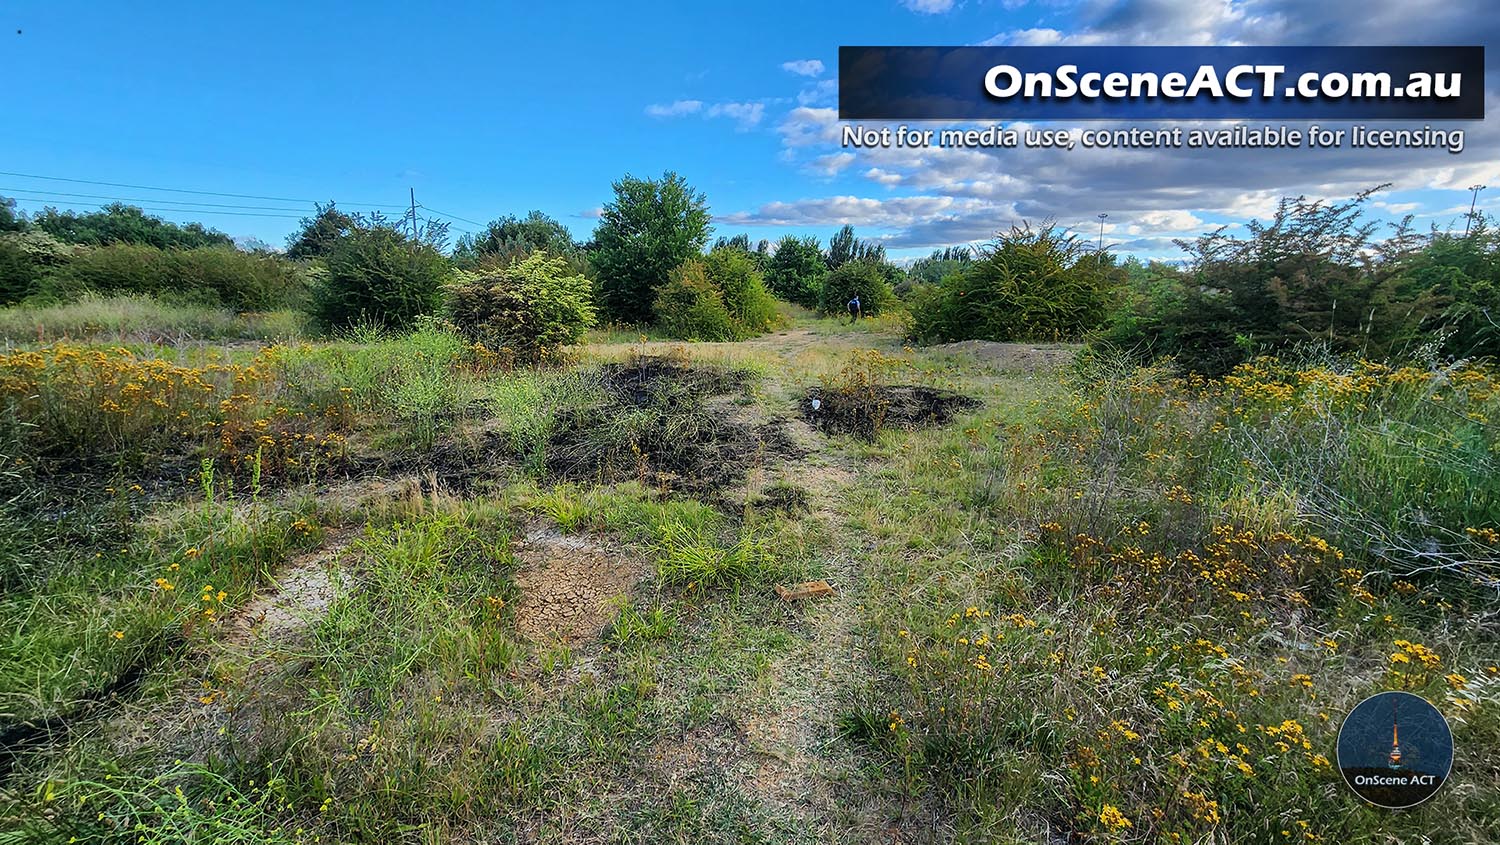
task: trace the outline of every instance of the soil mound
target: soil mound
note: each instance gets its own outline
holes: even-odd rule
[[[978,400],[952,391],[922,386],[890,386],[869,385],[847,390],[839,390],[817,387],[810,390],[800,405],[801,413],[808,423],[828,434],[846,433],[872,440],[880,430],[890,428],[908,430],[920,427],[946,424],[960,413],[979,407],[982,403]]]

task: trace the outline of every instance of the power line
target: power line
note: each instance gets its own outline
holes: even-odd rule
[[[420,204],[418,206],[434,214],[478,226],[482,229],[486,227],[487,224],[461,217],[434,209]]]
[[[299,220],[303,217],[297,214],[279,214],[259,212],[226,211],[205,209],[165,208],[149,206],[137,206],[140,210],[158,213],[171,214],[224,215],[263,217]],[[52,200],[24,197],[10,197],[19,201],[34,203],[46,203],[54,201]]]
[[[213,203],[171,200],[164,198],[135,198],[62,192],[40,191],[21,188],[12,188],[0,187],[0,194],[10,196],[10,192],[18,191],[31,194],[38,194],[50,197],[64,197],[109,200],[119,202],[143,202],[147,203],[160,202],[178,205],[233,209],[299,212],[301,209],[280,207]]]
[[[294,198],[242,194],[138,185],[32,174],[4,171],[0,171],[0,175],[23,178],[117,187],[139,190],[158,191],[233,198],[314,204],[319,201]],[[351,202],[345,206],[360,206],[380,208],[405,208],[404,205]]]

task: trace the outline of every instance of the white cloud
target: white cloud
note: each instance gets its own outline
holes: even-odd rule
[[[805,106],[799,106],[791,111],[776,131],[781,133],[784,145],[788,147],[806,146],[818,143],[839,143],[839,133],[837,111],[832,108],[817,108]]]
[[[1215,228],[1221,220],[1266,219],[1285,195],[1342,198],[1384,182],[1395,182],[1395,191],[1438,189],[1457,193],[1471,184],[1500,184],[1500,121],[1465,123],[1466,149],[1457,156],[1440,149],[1244,150],[1013,150],[841,148],[841,123],[832,104],[836,80],[804,85],[777,128],[783,145],[778,158],[809,173],[859,173],[882,198],[839,196],[767,204],[723,218],[752,225],[863,225],[893,248],[945,245],[987,238],[1014,222],[1053,219],[1097,232],[1096,214],[1104,210],[1119,247],[1150,253],[1170,252],[1171,239]],[[1500,40],[1500,17],[1491,13],[1492,0],[1454,0],[1419,17],[1411,14],[1408,0],[1328,0],[1315,6],[1300,0],[1048,0],[1047,9],[988,41],[1001,44],[1275,44],[1486,43]],[[913,11],[935,14],[953,9],[954,0],[902,0]],[[1388,200],[1371,208],[1384,215],[1399,215],[1435,206]],[[1500,95],[1489,95],[1487,111],[1500,110]],[[1196,124],[1187,121],[1159,124],[1190,129]],[[1371,128],[1401,128],[1401,123],[1378,123]]]
[[[848,152],[840,152],[818,157],[810,163],[809,169],[824,176],[831,177],[836,175],[854,162],[856,158],[855,154]]]
[[[797,75],[809,77],[816,77],[821,75],[825,69],[824,63],[817,59],[805,59],[784,62],[780,67],[784,70]]]
[[[910,10],[922,14],[941,14],[949,11],[955,6],[955,0],[901,0],[902,4]]]
[[[838,83],[836,79],[825,79],[817,82],[802,89],[797,96],[798,105],[811,106],[823,105],[833,101],[838,89]]]
[[[740,130],[748,129],[758,124],[763,119],[765,107],[764,103],[746,103],[730,102],[716,104],[710,107],[706,114],[710,117],[727,117],[736,121]]]
[[[651,104],[646,107],[645,113],[650,116],[659,118],[685,116],[699,112],[703,107],[702,101],[696,100],[679,100],[668,104]]]
[[[979,200],[938,196],[916,196],[879,199],[850,196],[837,196],[785,202],[771,202],[751,212],[741,212],[724,215],[718,219],[732,225],[799,226],[810,225],[844,225],[888,227],[906,227],[932,220],[974,212],[989,204]]]
[[[1125,226],[1126,234],[1136,236],[1166,233],[1196,233],[1202,231],[1205,220],[1190,212],[1181,210],[1157,210],[1143,213],[1136,217],[1135,221]],[[1114,227],[1107,227],[1112,231]]]

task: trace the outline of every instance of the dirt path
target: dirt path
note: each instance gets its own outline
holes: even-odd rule
[[[808,491],[809,518],[823,521],[832,539],[822,551],[818,571],[835,589],[833,595],[786,604],[787,623],[798,633],[796,644],[769,671],[770,683],[751,692],[743,724],[750,765],[743,782],[748,791],[798,822],[796,827],[818,841],[893,842],[904,840],[889,824],[895,811],[865,788],[858,751],[840,738],[837,721],[853,704],[853,694],[874,672],[859,632],[866,586],[853,530],[845,522],[843,500],[863,469],[856,459],[798,417],[788,421],[789,433],[806,455],[781,471],[784,478]],[[773,376],[774,388],[785,390],[804,377],[803,361],[833,345],[838,351],[895,345],[888,336],[856,334],[821,336],[805,328],[752,339],[739,346],[773,350],[782,360],[783,370]]]

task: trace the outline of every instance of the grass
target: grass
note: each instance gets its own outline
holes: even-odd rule
[[[509,373],[437,325],[218,354],[198,347],[47,345],[6,355],[0,665],[0,727],[28,738],[20,756],[0,756],[0,842],[536,842],[1088,841],[1463,842],[1500,839],[1500,675],[1493,638],[1500,523],[1496,373],[1487,367],[1394,368],[1349,361],[1258,361],[1214,382],[1088,357],[1064,372],[1013,372],[899,344],[895,318],[849,326],[792,313],[788,340],[681,346],[597,331],[578,364]],[[1421,693],[1447,714],[1458,742],[1453,781],[1425,806],[1393,815],[1362,805],[1331,766],[1339,719],[1366,694],[1393,686]],[[920,429],[874,424],[868,436],[814,431],[794,415],[815,387],[877,402],[894,382],[955,390],[984,402]],[[630,583],[597,591],[600,626],[572,639],[522,635],[524,615],[607,574],[579,567],[548,583],[547,566],[577,559],[624,567]],[[743,471],[692,484],[664,480],[658,461],[695,442]],[[481,462],[489,484],[449,489],[421,469],[439,459]],[[341,462],[289,473],[290,445],[334,436]],[[802,604],[778,600],[773,585],[826,577],[835,594]],[[236,614],[281,599],[300,609],[277,630]],[[737,435],[769,424],[797,448],[751,449]],[[69,462],[76,453],[108,457],[92,476]]]
[[[853,733],[891,756],[916,794],[943,796],[966,837],[1004,840],[1012,831],[1072,829],[1101,839],[1187,841],[1220,835],[1234,841],[1369,841],[1444,828],[1444,842],[1490,839],[1498,785],[1482,761],[1500,738],[1494,662],[1480,621],[1492,606],[1492,452],[1465,450],[1466,439],[1483,440],[1495,407],[1494,374],[1484,368],[1432,373],[1371,367],[1280,369],[1261,362],[1216,383],[1185,383],[1152,371],[1090,368],[1038,404],[987,414],[963,432],[945,432],[927,451],[892,454],[893,471],[863,487],[852,511],[883,549],[908,551],[870,556],[877,581],[904,585],[876,611],[889,687],[849,715]],[[1331,761],[1339,717],[1369,693],[1391,687],[1418,691],[1445,711],[1454,727],[1467,787],[1399,817],[1367,808],[1343,790]],[[1445,530],[1421,534],[1423,557],[1364,544],[1371,526],[1413,526],[1417,506]],[[1452,450],[1441,458],[1402,446],[1433,440]],[[1340,490],[1341,513],[1325,509],[1329,486]],[[1431,393],[1433,384],[1461,386],[1461,395]]]
[[[61,340],[76,340],[179,344],[194,341],[291,340],[308,334],[303,315],[293,310],[237,313],[227,309],[197,305],[171,304],[143,295],[101,295],[87,292],[77,299],[60,304],[11,306],[0,310],[0,339],[15,344],[46,343]]]

